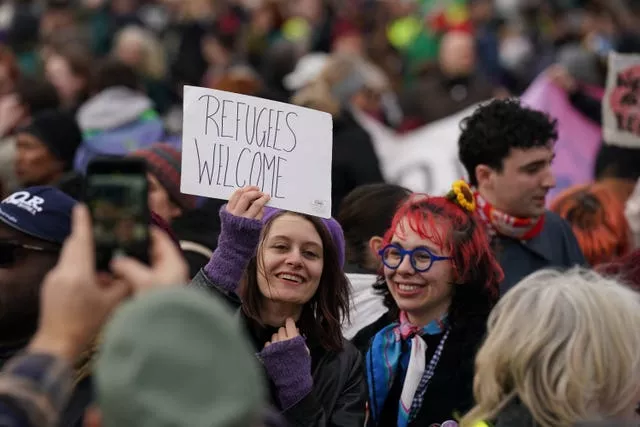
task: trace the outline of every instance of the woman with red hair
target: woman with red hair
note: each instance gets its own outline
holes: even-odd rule
[[[392,322],[374,336],[366,356],[370,419],[370,426],[426,426],[430,425],[457,426],[455,419],[473,406],[472,390],[475,355],[486,331],[486,320],[498,297],[498,285],[504,275],[488,244],[489,240],[484,229],[474,216],[475,202],[471,189],[462,181],[457,181],[446,197],[413,196],[398,209],[379,254],[383,263],[383,279],[376,287],[385,300]]]
[[[560,194],[553,200],[550,209],[568,222],[571,226],[580,247],[585,257],[591,266],[596,266],[602,263],[608,262],[629,252],[631,247],[630,237],[631,239],[630,229],[624,214],[624,207],[610,188],[601,184],[572,186]]]

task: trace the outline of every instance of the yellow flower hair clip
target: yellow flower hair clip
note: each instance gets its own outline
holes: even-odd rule
[[[450,191],[448,192],[446,197],[451,201],[455,203],[465,210],[471,213],[475,211],[476,207],[476,203],[475,198],[473,192],[467,183],[463,180],[458,180],[453,183]]]

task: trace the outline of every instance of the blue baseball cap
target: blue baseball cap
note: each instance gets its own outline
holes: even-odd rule
[[[34,186],[13,193],[0,203],[0,221],[12,228],[33,237],[58,244],[62,244],[71,233],[72,211],[77,201],[55,187],[47,186]]]

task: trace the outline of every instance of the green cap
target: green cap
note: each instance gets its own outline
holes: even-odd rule
[[[219,299],[198,289],[182,287],[172,289],[155,291],[133,299],[121,306],[105,329],[104,341],[96,363],[95,382],[104,427],[229,427],[254,425],[258,421],[265,402],[265,391],[261,369],[243,329],[231,310]]]

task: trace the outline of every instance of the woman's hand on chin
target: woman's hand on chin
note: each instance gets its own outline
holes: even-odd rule
[[[285,327],[281,327],[277,333],[273,335],[271,341],[267,342],[264,348],[258,355],[264,366],[268,375],[276,387],[281,409],[284,411],[297,403],[311,392],[313,384],[311,372],[311,359],[310,352],[298,330],[292,318],[286,318]]]
[[[264,348],[266,348],[273,344],[278,342],[282,342],[293,339],[300,336],[300,330],[296,327],[294,319],[289,317],[285,321],[285,325],[279,328],[278,332],[272,335],[271,341],[266,342]],[[309,349],[307,347],[307,352],[310,353]]]

